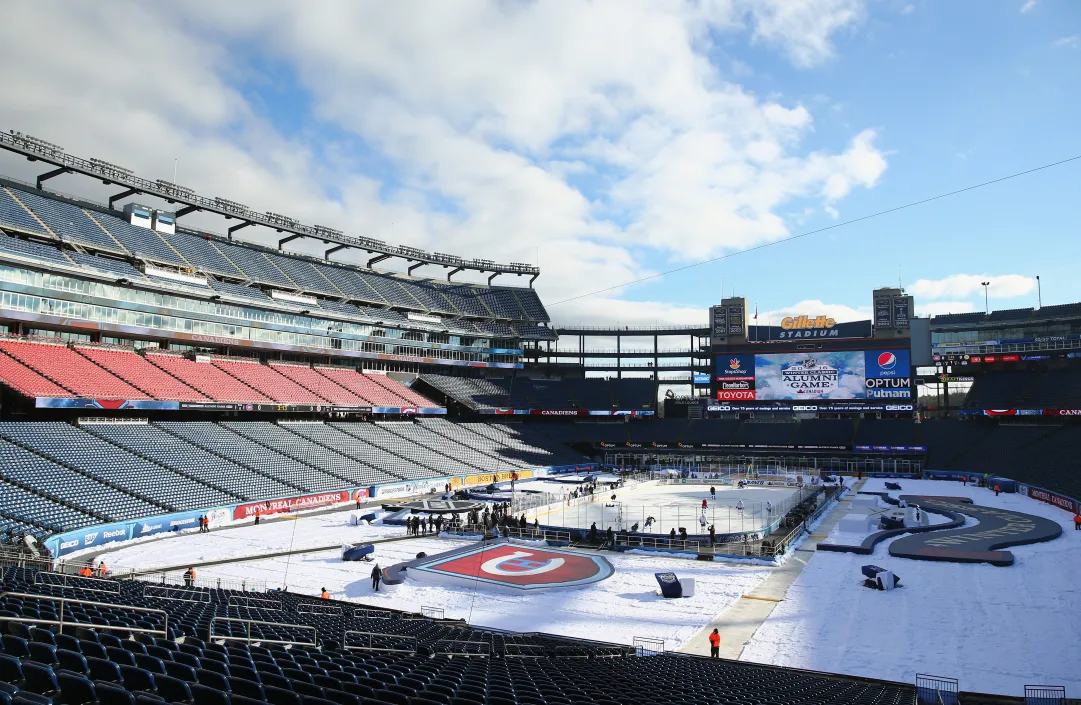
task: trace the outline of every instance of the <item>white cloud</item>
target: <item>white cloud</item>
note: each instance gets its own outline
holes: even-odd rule
[[[754,23],[753,38],[781,47],[796,66],[805,67],[817,65],[834,55],[831,38],[838,30],[855,25],[862,21],[864,14],[863,3],[856,0],[823,0],[812,2],[793,2],[789,0],[752,0],[750,5]]]
[[[1020,8],[1020,13],[1024,14],[1029,12],[1036,7],[1038,0],[1026,0]]]
[[[942,301],[921,303],[919,299],[915,299],[915,305],[916,315],[923,317],[927,317],[955,313],[965,313],[972,312],[977,310],[976,305],[970,301]]]
[[[104,158],[150,178],[171,178],[173,157],[180,156],[178,181],[204,195],[218,195],[308,222],[466,257],[530,262],[538,249],[543,273],[537,284],[545,301],[554,301],[648,275],[657,262],[711,256],[788,235],[781,207],[799,199],[830,210],[854,189],[875,187],[887,166],[872,130],[853,133],[848,144],[811,153],[800,145],[815,123],[808,107],[784,99],[757,97],[709,61],[715,40],[744,34],[781,52],[800,68],[814,66],[834,56],[834,37],[859,26],[865,12],[859,0],[813,0],[807,3],[709,0],[657,3],[640,0],[516,4],[489,0],[426,4],[423,13],[406,4],[253,2],[148,4],[117,1],[104,13],[96,5],[8,2],[0,32],[0,62],[9,68],[0,106],[6,125],[64,145],[72,154]],[[300,129],[281,129],[242,88],[266,64],[283,67],[305,99]],[[605,297],[566,304],[551,311],[556,318],[642,321],[663,315],[689,321],[702,311],[622,301],[618,289]],[[392,179],[359,168],[323,128],[330,126],[337,141],[362,140],[389,167]],[[35,173],[23,162],[0,156],[0,170],[25,177]],[[52,183],[61,190],[83,189],[87,182],[64,177]],[[39,53],[41,35],[66,50]],[[194,222],[221,230],[229,224],[191,217]],[[241,236],[269,240],[252,227]],[[589,190],[574,184],[591,178]]]
[[[987,295],[991,298],[1010,298],[1029,294],[1037,289],[1036,278],[1018,274],[996,275],[956,274],[937,280],[920,279],[907,287],[907,292],[918,298],[931,299],[941,299],[945,297],[963,298],[983,293],[982,282],[990,282]]]
[[[1071,35],[1058,38],[1052,42],[1053,46],[1063,48],[1076,48],[1081,47],[1081,35]]]
[[[769,322],[773,325],[779,325],[783,317],[805,315],[812,316],[825,315],[839,322],[866,320],[871,319],[871,306],[853,308],[843,304],[833,304],[814,299],[806,299],[792,305],[769,311],[760,311],[758,321],[762,326]],[[753,304],[751,310],[753,315]]]

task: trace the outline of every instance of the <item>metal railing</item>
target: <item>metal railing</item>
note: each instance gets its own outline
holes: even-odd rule
[[[431,648],[434,654],[439,655],[458,656],[479,657],[490,658],[492,649],[490,642],[460,640],[436,640],[431,644]]]
[[[113,569],[109,574],[114,578],[122,580],[131,580],[159,584],[187,585],[183,571],[177,571],[167,572],[154,570],[144,571],[133,569]],[[267,585],[265,581],[259,580],[210,578],[193,580],[190,586],[194,587],[242,592],[267,593]]]
[[[439,607],[421,606],[421,616],[432,619],[444,619],[444,609]]]
[[[636,536],[616,534],[615,539],[616,546],[625,546],[629,548],[639,547],[655,550],[662,550],[696,552],[700,552],[703,544],[698,540],[690,539],[683,541],[678,538],[674,539],[667,537]]]
[[[1035,685],[1025,685],[1024,690],[1025,705],[1061,705],[1066,703],[1066,694],[1064,686]]]
[[[530,644],[505,643],[503,652],[504,658],[547,658],[547,650],[542,646]]]
[[[398,618],[398,614],[385,610],[362,608],[357,608],[353,610],[353,618],[370,619],[393,619]]]
[[[348,630],[344,632],[343,647],[348,650],[376,651],[415,654],[417,650],[417,637],[407,635],[394,635],[370,632]],[[352,642],[349,637],[353,637]]]
[[[276,599],[259,597],[259,598],[236,595],[229,595],[227,602],[227,607],[242,607],[252,609],[263,609],[281,611],[283,610],[281,599]]]
[[[943,677],[924,674],[916,674],[916,705],[957,705],[959,688],[957,679]]]
[[[305,625],[226,617],[213,617],[208,628],[208,640],[220,640],[243,641],[249,644],[260,643],[288,644],[302,646],[318,646],[318,634],[315,626]],[[252,635],[251,628],[255,625],[298,630],[304,632],[310,631],[312,635],[311,641],[303,641],[292,639],[276,639]],[[245,636],[236,636],[229,634],[214,634],[214,626],[222,623],[236,623],[245,625]]]
[[[120,582],[114,579],[82,576],[69,574],[39,571],[35,576],[34,585],[41,585],[66,589],[74,589],[120,595]]]
[[[56,620],[20,616],[14,617],[0,616],[0,621],[57,626],[62,631],[65,626],[74,627],[85,627],[93,629],[102,629],[103,625],[94,623],[73,621],[65,618],[65,607],[69,604],[117,609],[122,607],[116,604],[37,594],[13,592],[0,593],[0,599],[11,597],[23,599],[32,599],[59,603],[58,616]],[[123,605],[122,610],[161,615],[161,628],[133,627],[111,624],[104,627],[112,631],[123,631],[133,633],[144,633],[168,637],[168,613],[159,609]]]
[[[341,606],[335,605],[314,603],[310,602],[302,602],[297,607],[296,612],[299,614],[309,614],[333,616],[343,616],[343,611]]]
[[[147,583],[143,587],[143,597],[150,598],[201,603],[211,603],[211,595],[209,591],[204,589],[172,586],[168,585],[156,585]]]
[[[665,641],[663,638],[643,637],[634,636],[632,640],[632,644],[636,656],[651,656],[660,655],[665,653]]]

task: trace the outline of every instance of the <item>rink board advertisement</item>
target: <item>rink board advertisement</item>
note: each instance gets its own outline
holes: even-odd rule
[[[894,400],[912,400],[912,386],[909,350],[904,349],[858,351],[819,351],[765,354],[739,354],[718,356],[715,365],[716,400],[731,402],[801,402],[819,400],[837,401]]]
[[[320,508],[351,502],[352,492],[348,490],[341,490],[304,495],[295,497],[274,499],[237,505],[233,511],[233,520],[237,521],[255,517],[257,512],[261,515],[266,515]]]
[[[44,543],[54,557],[58,558],[74,552],[107,544],[126,541],[168,532],[181,531],[198,528],[198,517],[206,515],[212,517],[217,513],[221,513],[219,509],[205,509],[148,517],[131,521],[100,525],[65,533],[48,539]]]

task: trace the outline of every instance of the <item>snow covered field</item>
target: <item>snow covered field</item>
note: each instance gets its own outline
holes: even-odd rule
[[[543,524],[582,528],[589,528],[594,521],[602,532],[610,525],[616,530],[638,524],[639,531],[666,534],[673,528],[685,527],[689,533],[707,533],[701,524],[703,499],[708,503],[705,514],[705,526],[714,525],[718,534],[759,530],[772,519],[782,515],[797,498],[798,490],[793,487],[748,486],[742,490],[735,486],[716,484],[717,499],[710,498],[709,484],[693,485],[662,485],[648,484],[634,489],[609,489],[598,486],[595,501],[574,506],[526,511],[527,518],[531,523],[535,517]],[[650,529],[645,528],[646,517],[654,517],[655,521]],[[766,501],[773,505],[772,512],[767,510]],[[736,507],[742,501],[742,512]],[[616,501],[609,499],[614,493]]]
[[[901,480],[903,493],[969,496],[981,504],[1013,509],[1053,519],[1063,526],[1064,535],[1052,542],[1011,548],[1016,563],[1009,567],[915,561],[889,557],[886,540],[869,556],[833,553],[791,553],[808,564],[741,653],[742,660],[911,682],[917,672],[957,677],[963,689],[1018,695],[1028,683],[1064,684],[1071,695],[1081,692],[1081,534],[1073,531],[1069,513],[1027,498],[948,482]],[[665,638],[668,649],[677,649],[746,594],[752,594],[774,568],[768,566],[698,562],[670,556],[605,554],[616,569],[612,578],[590,586],[519,595],[410,583],[373,594],[370,587],[370,563],[342,563],[336,550],[199,568],[200,579],[263,581],[272,588],[286,584],[293,591],[315,595],[324,585],[336,598],[379,607],[418,611],[423,607],[441,607],[448,618],[466,618],[472,624],[519,631],[536,631],[629,644],[635,635]],[[309,548],[404,535],[404,528],[392,526],[348,526],[349,511],[133,544],[104,555],[109,565],[136,569],[260,555],[292,548]],[[382,567],[413,558],[420,550],[432,555],[467,544],[457,539],[421,538],[376,545],[376,559]],[[686,600],[662,600],[653,575],[662,570],[697,579],[697,595]],[[863,588],[859,567],[870,562],[893,570],[902,580],[902,589],[884,593]],[[708,487],[667,486],[646,488],[652,497],[682,505],[700,502]],[[725,504],[736,494],[749,503],[790,489],[755,488],[725,491]],[[884,491],[883,481],[871,479],[864,490]]]
[[[742,660],[911,682],[919,672],[959,678],[961,689],[1020,695],[1025,684],[1042,683],[1065,685],[1070,696],[1081,692],[1081,532],[1074,532],[1070,514],[1046,504],[1013,494],[994,495],[991,491],[954,482],[900,480],[904,494],[931,494],[972,497],[979,504],[1011,509],[1049,518],[1063,526],[1064,534],[1052,542],[1011,548],[1016,564],[1006,567],[907,560],[888,556],[888,540],[877,546],[873,556],[817,552],[740,656]],[[863,588],[860,566],[872,563],[895,571],[904,587],[888,593]],[[884,491],[883,480],[870,479],[863,491]]]
[[[674,650],[744,594],[749,593],[769,575],[768,567],[699,562],[680,558],[605,554],[615,568],[615,574],[605,581],[581,588],[556,589],[521,595],[411,583],[372,593],[370,581],[371,563],[342,563],[336,550],[199,568],[200,580],[265,580],[269,588],[287,584],[292,591],[316,595],[325,586],[333,597],[374,606],[420,612],[421,607],[442,607],[447,618],[467,618],[471,624],[520,631],[539,631],[569,636],[630,644],[634,636],[664,638],[668,647]],[[138,568],[256,555],[290,548],[294,521],[285,521],[131,546],[107,554],[108,565]],[[348,511],[300,519],[296,524],[295,547],[312,547],[404,534],[402,527],[353,527],[347,525]],[[375,560],[383,567],[414,558],[420,550],[432,555],[468,544],[463,541],[429,537],[376,545]],[[665,571],[696,579],[696,595],[690,599],[664,600],[659,595],[654,573]]]

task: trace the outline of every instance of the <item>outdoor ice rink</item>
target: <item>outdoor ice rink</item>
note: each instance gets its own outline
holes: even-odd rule
[[[666,535],[673,529],[685,528],[689,534],[704,534],[712,524],[717,534],[760,531],[773,520],[782,516],[800,500],[800,488],[785,486],[748,486],[742,489],[734,485],[715,484],[717,500],[711,499],[708,480],[701,484],[647,485],[631,489],[609,489],[602,485],[598,486],[594,501],[570,506],[548,507],[525,511],[527,518],[531,523],[535,518],[540,524],[588,529],[595,522],[599,530],[604,531],[610,526],[615,530],[625,528],[631,531],[636,523],[639,531]],[[703,523],[702,500],[707,500]],[[652,525],[646,528],[646,519],[654,517]],[[742,512],[737,506],[741,500],[743,504]],[[767,502],[772,503],[772,511],[767,506]]]

